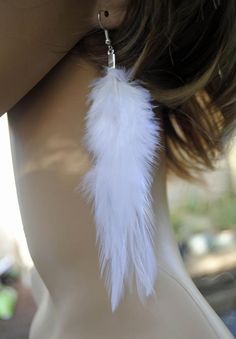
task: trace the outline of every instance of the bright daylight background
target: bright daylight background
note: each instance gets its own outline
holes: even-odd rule
[[[236,337],[236,209],[236,145],[227,158],[219,164],[219,169],[213,173],[205,174],[206,184],[201,187],[175,179],[170,181],[168,190],[173,224],[179,244],[180,250],[186,266],[196,285],[229,328]],[[0,120],[0,152],[1,156],[0,177],[0,204],[1,208],[0,221],[0,337],[8,339],[25,339],[28,335],[29,326],[36,308],[30,292],[29,271],[33,265],[26,245],[17,199],[12,166],[6,113]]]

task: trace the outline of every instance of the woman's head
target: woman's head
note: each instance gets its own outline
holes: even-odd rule
[[[117,28],[110,30],[110,34],[116,54],[117,64],[132,68],[134,77],[143,82],[151,91],[155,100],[161,105],[165,144],[168,167],[182,177],[190,177],[205,168],[213,168],[215,162],[224,151],[232,135],[235,125],[236,115],[236,0],[219,1],[215,0],[126,0],[126,12],[121,23]],[[99,66],[106,65],[107,61],[106,48],[104,41],[104,33],[95,26],[79,43],[76,47]]]

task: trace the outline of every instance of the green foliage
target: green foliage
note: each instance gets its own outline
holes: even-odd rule
[[[236,230],[236,198],[231,196],[224,196],[226,197],[222,197],[216,201],[210,209],[211,216],[217,228],[217,229],[222,230],[231,228],[235,228]]]
[[[171,210],[171,215],[172,221],[174,228],[179,240],[185,239],[188,235],[206,230],[222,230],[236,228],[236,197],[228,194],[226,194],[217,199],[211,200],[197,196],[192,194],[192,195],[186,198],[183,202],[179,204]]]

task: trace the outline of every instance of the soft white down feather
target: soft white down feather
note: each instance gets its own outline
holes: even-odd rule
[[[152,182],[152,170],[157,158],[160,130],[158,121],[154,116],[152,100],[150,92],[136,81],[129,82],[129,71],[124,68],[111,68],[105,67],[105,76],[96,79],[91,83],[88,98],[89,109],[86,116],[86,129],[83,141],[87,149],[92,155],[93,165],[82,179],[78,187],[85,195],[88,200],[92,204],[96,227],[96,244],[99,243],[99,258],[101,273],[105,278],[105,284],[111,301],[112,311],[116,309],[124,293],[125,285],[132,287],[135,276],[137,291],[141,300],[153,293],[157,274],[157,265],[154,248],[153,239],[154,232],[156,228],[152,208],[152,199],[150,191]]]

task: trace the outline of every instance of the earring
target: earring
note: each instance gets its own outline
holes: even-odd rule
[[[96,228],[96,244],[99,243],[99,259],[101,276],[105,278],[105,285],[111,301],[112,312],[116,309],[124,293],[125,286],[132,287],[134,277],[139,298],[143,303],[145,297],[155,293],[154,286],[157,274],[157,266],[154,248],[155,221],[152,206],[152,199],[150,191],[152,182],[152,169],[158,158],[157,154],[160,144],[160,130],[159,123],[153,111],[154,106],[150,92],[136,80],[130,80],[131,71],[121,67],[116,67],[115,51],[112,46],[108,31],[101,22],[101,15],[108,16],[110,12],[101,10],[98,13],[98,21],[105,34],[105,43],[108,48],[108,66],[104,66],[104,76],[91,81],[88,99],[89,109],[85,117],[86,129],[83,142],[88,151],[92,154],[93,162],[92,168],[84,175],[79,186],[80,190],[92,205]]]

